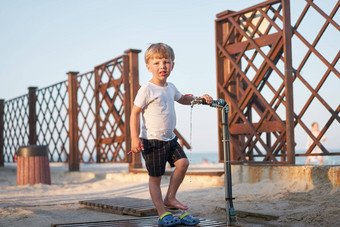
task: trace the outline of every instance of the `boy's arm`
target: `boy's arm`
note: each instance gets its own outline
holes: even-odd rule
[[[184,105],[190,105],[192,100],[194,100],[194,96],[188,95],[183,95],[177,102]],[[200,98],[205,99],[208,104],[212,103],[213,100],[211,96],[207,94],[205,94],[200,97]]]
[[[142,144],[139,138],[139,126],[140,114],[142,110],[142,109],[134,105],[131,112],[130,121],[131,140],[131,151],[135,152],[139,152],[142,150],[144,150],[142,146]]]

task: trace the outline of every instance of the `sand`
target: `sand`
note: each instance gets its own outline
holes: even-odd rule
[[[85,208],[77,202],[84,200],[111,198],[124,196],[149,199],[147,176],[141,174],[137,176],[128,173],[126,164],[94,164],[90,165],[82,164],[79,172],[68,172],[68,167],[62,164],[50,163],[52,185],[41,184],[22,186],[16,186],[16,164],[7,164],[0,168],[0,226],[50,226],[51,224],[107,220],[130,218],[130,216],[107,213]],[[298,180],[289,182],[279,181],[263,180],[256,183],[237,183],[233,185],[234,205],[237,212],[250,212],[265,215],[277,216],[278,220],[266,220],[262,218],[254,218],[250,217],[238,219],[240,226],[340,226],[340,190],[327,184],[316,187],[306,187],[301,185]],[[225,221],[225,214],[223,209],[225,205],[224,194],[224,186],[216,182],[222,181],[224,177],[207,178],[192,176],[187,176],[178,193],[178,199],[190,207],[189,211],[193,216],[221,221]],[[169,180],[166,176],[162,182],[163,195],[165,194]],[[214,168],[223,169],[223,165],[215,164]]]

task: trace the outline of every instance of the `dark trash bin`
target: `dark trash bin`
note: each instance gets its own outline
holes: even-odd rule
[[[17,154],[17,185],[25,185],[29,184],[31,185],[40,183],[45,184],[51,184],[50,173],[49,161],[48,157],[49,151],[48,146],[41,146],[31,145],[29,146],[25,146],[19,147]]]

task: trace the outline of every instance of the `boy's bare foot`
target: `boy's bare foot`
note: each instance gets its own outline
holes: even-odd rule
[[[176,199],[170,201],[165,199],[164,202],[165,207],[168,208],[175,208],[183,210],[187,210],[188,208],[188,206],[182,204]]]

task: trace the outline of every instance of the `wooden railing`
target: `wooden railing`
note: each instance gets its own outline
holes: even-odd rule
[[[332,105],[326,98],[326,93],[321,93],[321,88],[330,88],[329,83],[339,82],[340,74],[336,66],[340,56],[338,40],[340,33],[340,27],[333,18],[338,10],[340,1],[331,1],[329,4],[318,2],[328,8],[327,13],[311,1],[270,0],[237,12],[227,11],[218,14],[215,22],[216,34],[217,84],[217,96],[226,100],[231,108],[229,120],[230,127],[231,157],[234,163],[259,163],[270,164],[274,163],[295,164],[295,156],[321,155],[325,156],[340,155],[340,152],[332,152],[324,146],[321,140],[326,132],[340,123],[339,113],[340,109],[339,101]],[[305,115],[310,115],[314,112],[328,112],[328,117],[320,119],[315,115],[315,121],[323,121],[319,136],[315,137],[310,130],[310,124],[306,123]],[[296,142],[294,138],[295,130],[299,130],[300,135],[312,137],[313,143],[304,153],[296,154],[295,148]],[[316,45],[322,41],[335,48],[333,54],[326,52]],[[293,88],[299,92],[303,90],[307,98],[301,106],[301,97],[294,95]],[[291,8],[298,10],[297,4],[302,4],[299,15],[291,15]],[[323,152],[317,155],[310,152],[318,146]],[[223,160],[222,142],[220,142],[219,147],[220,160]],[[316,63],[318,70],[312,71],[306,68]],[[222,125],[219,123],[219,142],[222,140]],[[318,27],[307,18],[318,18]],[[303,75],[303,70],[309,70],[311,75]],[[297,18],[296,22],[291,22],[291,17]],[[320,106],[315,110],[315,105]]]
[[[16,152],[20,146],[29,145],[49,145],[49,158],[51,162],[68,162],[70,171],[78,171],[80,162],[92,163],[113,162],[130,162],[130,169],[142,167],[140,154],[126,155],[130,149],[130,138],[129,119],[134,97],[139,89],[138,60],[139,50],[129,49],[122,55],[95,67],[93,71],[79,75],[78,72],[67,72],[68,80],[43,88],[30,87],[28,94],[6,101],[0,99],[0,165],[4,165],[4,162],[16,162]],[[176,129],[176,134],[179,138],[181,145],[190,149],[189,145]]]

